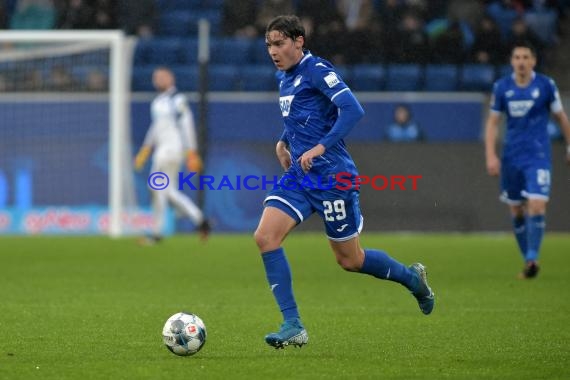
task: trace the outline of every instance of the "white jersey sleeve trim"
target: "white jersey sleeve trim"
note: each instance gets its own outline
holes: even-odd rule
[[[332,101],[333,101],[335,97],[336,97],[342,93],[346,91],[350,91],[350,88],[346,87],[348,88],[345,88],[339,91],[333,95],[330,99]]]
[[[558,113],[562,111],[563,111],[563,106],[561,102],[559,97],[557,97],[550,105],[550,109],[552,113]]]

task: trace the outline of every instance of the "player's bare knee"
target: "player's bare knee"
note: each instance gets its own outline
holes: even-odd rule
[[[546,202],[541,200],[530,200],[528,206],[528,214],[531,215],[542,215],[546,213]]]
[[[258,247],[261,252],[265,252],[276,249],[280,246],[280,240],[275,234],[269,233],[266,231],[258,229],[254,233],[254,239]]]
[[[357,272],[359,271],[361,266],[359,262],[353,258],[352,257],[342,256],[338,256],[337,254],[336,259],[337,263],[346,271],[353,272]]]

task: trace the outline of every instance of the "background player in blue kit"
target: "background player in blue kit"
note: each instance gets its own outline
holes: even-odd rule
[[[549,198],[551,179],[551,150],[548,132],[548,125],[550,113],[555,116],[565,137],[567,145],[566,161],[570,164],[570,124],[562,106],[557,88],[553,80],[546,76],[535,72],[536,56],[534,48],[529,43],[521,42],[513,47],[511,58],[513,73],[498,80],[494,85],[490,114],[486,123],[485,142],[487,172],[493,176],[501,175],[501,199],[509,205],[512,217],[514,233],[525,262],[525,266],[519,278],[533,278],[538,274],[539,268],[538,260],[540,247],[544,232],[546,205]],[[503,112],[507,114],[507,124],[504,148],[500,162],[495,149],[500,118]]]
[[[316,211],[323,219],[330,244],[340,266],[348,271],[363,273],[397,282],[408,288],[418,301],[421,311],[425,314],[431,313],[434,305],[434,295],[427,283],[425,267],[418,263],[407,267],[381,251],[361,248],[359,240],[359,235],[364,224],[359,205],[359,194],[356,188],[342,191],[334,187],[327,190],[305,188],[301,184],[307,175],[311,183],[319,183],[319,178],[328,178],[334,183],[336,174],[343,172],[352,174],[353,180],[357,173],[355,165],[345,146],[343,139],[364,115],[363,109],[350,90],[329,62],[313,55],[304,49],[305,31],[298,16],[278,16],[269,23],[266,30],[266,42],[269,54],[278,70],[277,77],[280,89],[279,103],[284,122],[284,131],[276,147],[277,156],[286,176],[300,186],[282,186],[270,191],[264,202],[265,207],[254,237],[261,254],[270,287],[283,315],[284,322],[278,332],[267,335],[264,340],[270,345],[279,349],[289,345],[303,346],[308,340],[308,335],[301,322],[292,289],[291,271],[281,244],[291,230]]]

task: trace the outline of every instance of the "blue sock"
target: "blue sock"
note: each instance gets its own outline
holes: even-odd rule
[[[292,288],[292,281],[290,268],[283,247],[278,249],[266,252],[261,255],[264,263],[266,274],[270,287],[283,315],[284,320],[295,318],[299,318],[299,315]]]
[[[512,217],[513,230],[515,237],[519,247],[521,253],[524,259],[526,257],[527,247],[527,235],[526,220],[524,216],[518,217]]]
[[[365,249],[364,252],[365,255],[363,265],[359,272],[371,275],[378,278],[397,282],[403,285],[411,291],[413,291],[417,288],[419,280],[415,272],[399,262],[390,257],[389,255],[382,251],[370,249]]]
[[[538,259],[540,247],[544,233],[545,229],[545,215],[534,215],[528,217],[527,230],[528,248],[527,246],[526,258],[525,256],[527,262],[531,261],[535,261]]]

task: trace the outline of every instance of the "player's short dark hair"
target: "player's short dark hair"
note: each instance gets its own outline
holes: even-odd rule
[[[526,48],[530,50],[532,55],[535,57],[537,56],[537,52],[535,47],[530,41],[526,40],[517,40],[512,44],[511,53],[512,54],[516,48]]]
[[[266,31],[266,35],[272,31],[277,31],[281,33],[285,36],[294,40],[298,37],[302,37],[305,38],[305,29],[301,21],[297,16],[293,15],[280,15],[271,20],[267,26]]]

